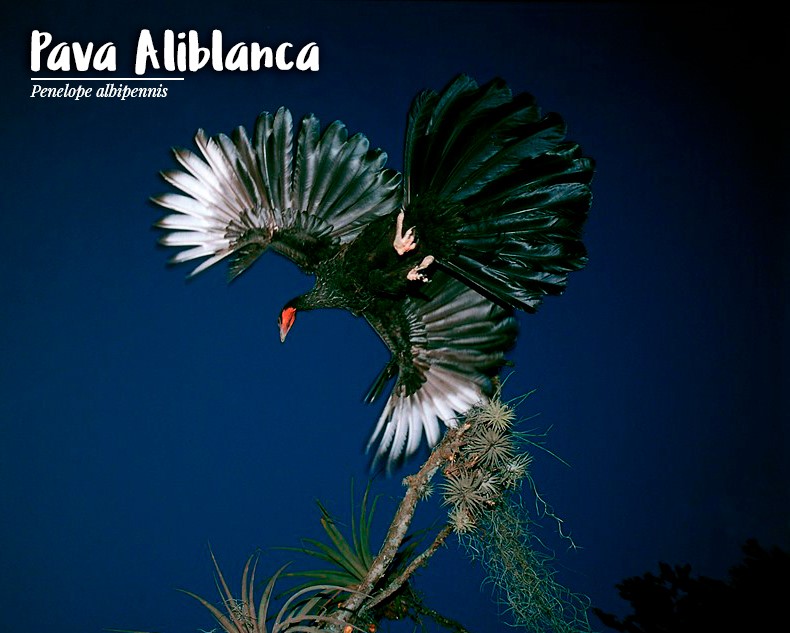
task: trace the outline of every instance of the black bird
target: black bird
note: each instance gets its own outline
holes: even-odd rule
[[[430,446],[439,442],[442,424],[453,427],[457,416],[493,392],[493,381],[518,333],[513,308],[535,312],[545,295],[561,294],[569,273],[585,266],[587,256],[580,236],[590,205],[593,164],[576,143],[565,141],[565,124],[558,114],[543,115],[530,94],[514,95],[500,78],[480,87],[468,76],[459,76],[440,93],[425,90],[416,97],[408,114],[403,176],[385,167],[386,153],[371,148],[361,133],[349,138],[345,126],[337,120],[322,131],[312,114],[303,118],[295,140],[291,113],[285,109],[259,115],[252,138],[240,126],[232,135],[209,138],[200,129],[194,140],[202,156],[181,148],[173,151],[183,170],[163,172],[164,179],[183,193],[167,193],[152,200],[175,213],[164,217],[157,225],[169,231],[160,241],[167,246],[191,247],[172,257],[175,263],[206,257],[192,275],[229,256],[231,280],[243,272],[269,248],[293,260],[304,272],[316,276],[313,290],[286,303],[278,321],[283,342],[299,312],[319,308],[343,308],[366,319],[393,354],[365,399],[372,402],[394,377],[395,383],[367,448],[378,442],[373,462],[385,457],[388,468],[419,449],[424,434]]]

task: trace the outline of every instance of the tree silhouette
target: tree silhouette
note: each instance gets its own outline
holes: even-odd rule
[[[744,558],[743,562],[731,568],[727,581],[700,576],[693,578],[689,564],[671,566],[666,563],[659,563],[659,576],[648,572],[641,576],[627,578],[616,586],[621,597],[631,603],[633,612],[622,619],[596,608],[592,609],[603,624],[617,631],[628,633],[698,633],[706,631],[771,631],[782,627],[784,602],[790,595],[790,554],[776,547],[766,551],[756,540],[750,539],[742,547]]]

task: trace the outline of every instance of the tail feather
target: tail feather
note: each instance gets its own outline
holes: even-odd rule
[[[593,160],[582,155],[580,146],[565,139],[565,123],[557,113],[542,115],[532,95],[524,94],[513,97],[507,85],[499,78],[481,87],[464,75],[450,84],[441,94],[427,92],[417,97],[410,113],[406,144],[407,212],[416,226],[445,225],[444,234],[422,232],[440,254],[437,261],[447,270],[493,300],[533,312],[546,294],[559,294],[565,289],[568,274],[586,265],[586,251],[580,239],[591,201],[589,185],[593,172]]]

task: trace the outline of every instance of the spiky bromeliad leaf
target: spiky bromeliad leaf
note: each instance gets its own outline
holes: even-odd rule
[[[378,500],[378,495],[373,499],[368,511],[369,485],[365,490],[359,511],[358,518],[354,508],[352,491],[351,534],[351,542],[347,539],[339,529],[335,520],[321,502],[316,502],[321,512],[321,523],[331,545],[312,539],[303,539],[304,548],[282,548],[293,551],[298,551],[329,564],[328,568],[288,573],[284,576],[307,578],[322,583],[352,588],[362,582],[368,573],[375,558],[375,554],[371,548],[371,529]],[[378,585],[387,585],[390,579],[400,574],[411,559],[419,542],[421,533],[406,536],[400,549],[384,577],[379,581]],[[295,589],[305,589],[313,584],[309,581],[300,585]]]
[[[225,613],[202,597],[188,591],[182,590],[186,594],[194,598],[209,610],[226,633],[270,633],[266,623],[270,618],[269,609],[275,584],[287,565],[280,568],[268,582],[257,606],[254,595],[255,573],[257,566],[257,556],[251,556],[245,565],[242,575],[241,598],[235,598],[228,585],[212,551],[211,555],[217,575],[216,582],[225,609]],[[341,586],[327,584],[309,585],[294,589],[274,619],[271,633],[283,633],[287,631],[318,632],[324,630],[322,625],[331,624],[342,627],[349,623],[336,617],[327,615],[328,609],[335,602],[329,597],[341,595],[347,596],[351,591]]]

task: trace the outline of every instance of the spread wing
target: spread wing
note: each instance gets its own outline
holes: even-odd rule
[[[420,296],[397,302],[381,302],[364,315],[392,352],[392,359],[380,375],[368,394],[367,400],[371,401],[381,394],[390,378],[398,376],[368,445],[368,450],[378,442],[373,463],[385,458],[388,469],[418,450],[424,436],[431,447],[440,440],[442,426],[455,427],[457,416],[493,393],[492,379],[505,362],[504,355],[514,344],[518,326],[510,310],[497,305],[448,275],[436,271]]]
[[[353,240],[367,223],[398,208],[401,200],[400,174],[384,167],[387,157],[383,151],[370,149],[368,139],[360,133],[349,138],[345,125],[336,120],[321,133],[320,122],[312,115],[304,116],[295,143],[292,117],[288,109],[282,108],[273,116],[265,111],[258,117],[252,139],[241,126],[231,136],[221,135],[210,138],[200,129],[194,139],[200,154],[184,149],[174,149],[174,155],[182,169],[163,172],[164,179],[180,192],[163,194],[151,200],[174,213],[159,220],[158,226],[169,231],[160,241],[165,245],[185,248],[170,260],[175,263],[205,258],[190,274],[196,274],[231,255],[230,273],[232,278],[244,271],[269,247],[291,259],[309,274],[321,260],[332,256],[343,243]]]
[[[406,223],[414,227],[425,251],[434,255],[438,264],[468,285],[506,305],[534,313],[546,295],[558,295],[565,290],[569,273],[581,269],[587,260],[581,232],[591,203],[590,183],[594,166],[593,160],[583,155],[579,144],[565,140],[566,125],[557,113],[542,114],[533,96],[525,93],[514,95],[504,81],[497,79],[481,86],[467,76],[460,76],[439,93],[424,91],[413,102],[409,115],[404,158]]]

